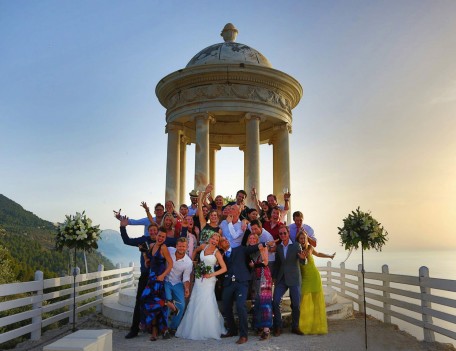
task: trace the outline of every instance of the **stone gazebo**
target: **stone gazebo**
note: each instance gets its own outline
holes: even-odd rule
[[[164,77],[156,86],[156,94],[160,102],[166,109],[166,131],[168,135],[167,153],[166,200],[173,200],[175,204],[186,203],[186,146],[195,142],[195,175],[194,188],[202,190],[210,181],[216,187],[216,151],[224,147],[237,147],[244,152],[244,189],[249,193],[252,187],[256,187],[259,193],[260,179],[260,144],[268,143],[273,145],[273,192],[279,196],[283,193],[282,189],[290,186],[289,137],[292,125],[292,110],[299,102],[303,93],[302,88],[297,80],[283,72],[272,68],[271,63],[258,51],[246,45],[235,42],[238,31],[230,22],[224,28],[221,34],[225,42],[212,45],[197,53],[189,62],[186,67]],[[262,172],[271,172],[270,165],[261,164]]]

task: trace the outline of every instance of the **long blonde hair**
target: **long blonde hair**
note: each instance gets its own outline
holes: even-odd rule
[[[305,235],[305,240],[304,247],[302,247],[303,250],[307,250],[309,245],[308,239],[308,235],[306,231],[303,229],[299,231],[296,236],[296,242],[300,244],[302,246],[299,242],[300,237],[304,235]]]

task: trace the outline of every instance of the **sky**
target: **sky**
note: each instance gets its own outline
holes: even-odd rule
[[[139,202],[164,202],[166,161],[165,109],[155,96],[155,87],[161,78],[185,66],[198,51],[221,41],[220,32],[226,23],[232,22],[239,31],[237,41],[258,50],[278,69],[296,78],[304,88],[303,98],[293,112],[293,130],[290,136],[291,190],[292,209],[303,211],[306,222],[314,228],[321,252],[342,252],[337,229],[348,214],[359,206],[383,224],[390,236],[384,250],[456,249],[456,20],[456,0],[328,1],[184,1],[46,1],[0,0],[0,192],[42,218],[54,222],[63,221],[65,215],[83,211],[104,229],[119,229],[111,211],[120,209],[132,218],[141,218],[144,214]],[[230,197],[243,187],[243,154],[236,148],[223,148],[217,155],[217,193]],[[261,198],[272,192],[272,146],[261,145]],[[193,189],[194,150],[192,145],[187,152],[187,193]],[[140,235],[142,228],[130,228],[132,235]]]

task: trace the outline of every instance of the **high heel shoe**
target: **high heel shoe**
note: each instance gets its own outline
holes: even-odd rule
[[[263,331],[260,337],[260,340],[263,341],[269,339],[270,335],[270,331],[269,330],[267,331]]]

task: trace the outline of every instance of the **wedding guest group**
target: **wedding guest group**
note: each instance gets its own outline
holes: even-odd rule
[[[235,200],[227,202],[221,194],[212,199],[213,186],[209,184],[203,192],[193,190],[189,193],[191,205],[179,204],[177,208],[171,200],[155,204],[153,217],[146,202],[140,202],[146,213],[146,217],[139,219],[131,219],[115,210],[114,215],[120,222],[120,232],[124,244],[137,247],[140,253],[141,273],[137,287],[136,301],[130,331],[124,336],[128,339],[138,336],[140,330],[149,333],[151,341],[176,337],[194,340],[202,340],[238,337],[236,344],[245,344],[249,337],[247,299],[251,299],[252,327],[262,341],[269,339],[271,335],[278,337],[283,333],[281,307],[281,300],[288,289],[290,295],[292,315],[291,332],[298,335],[313,334],[324,334],[328,332],[323,290],[320,276],[312,256],[334,259],[334,255],[326,255],[315,250],[317,240],[312,227],[303,223],[304,215],[300,210],[293,213],[293,223],[287,227],[284,218],[288,212],[291,193],[284,193],[285,205],[278,204],[275,194],[269,194],[264,202],[259,199],[254,187],[250,193],[257,208],[249,208],[244,204],[248,193],[243,190],[237,191]],[[143,237],[129,238],[126,227],[130,225],[143,225],[146,229]],[[238,320],[236,324],[233,309],[235,304]],[[221,310],[218,303],[216,296],[221,296]],[[222,282],[218,288],[217,281]]]

